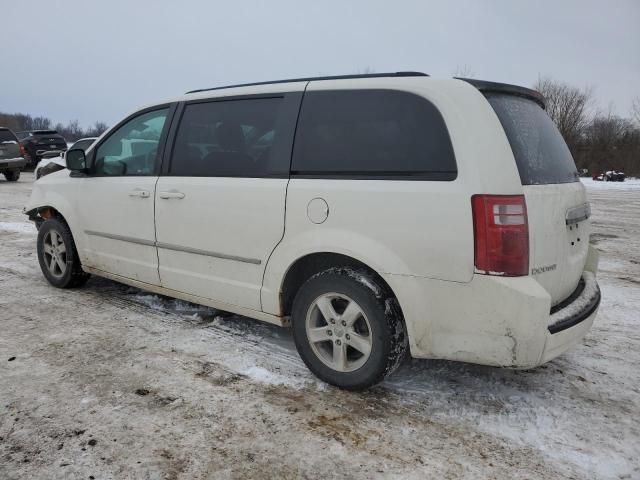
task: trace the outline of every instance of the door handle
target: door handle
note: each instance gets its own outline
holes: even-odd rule
[[[129,192],[129,196],[134,197],[149,198],[150,196],[150,192],[145,190],[139,189],[135,189]]]
[[[185,195],[184,193],[177,191],[174,190],[170,191],[163,191],[159,192],[159,197],[162,199],[171,199],[173,198],[178,199],[182,199],[186,196]]]

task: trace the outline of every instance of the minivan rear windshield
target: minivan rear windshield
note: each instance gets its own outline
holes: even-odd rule
[[[35,135],[56,135],[59,133],[55,130],[37,130],[32,132]]]
[[[533,185],[577,182],[579,178],[573,158],[562,136],[551,119],[539,104],[529,99],[513,95],[489,93],[487,98],[497,115],[503,127],[513,152],[523,185]]]
[[[1,130],[0,128],[0,143],[3,142],[12,142],[10,141],[16,142],[16,138],[11,131],[7,130]]]

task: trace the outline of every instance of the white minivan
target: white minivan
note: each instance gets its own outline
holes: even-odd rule
[[[39,226],[37,252],[43,274],[52,285],[63,288],[83,285],[91,273],[144,289],[284,326],[291,325],[296,346],[304,362],[320,379],[346,389],[362,389],[381,381],[399,365],[408,349],[412,357],[448,359],[503,367],[530,368],[552,359],[580,341],[592,325],[601,298],[596,279],[597,251],[589,245],[589,205],[569,150],[546,112],[541,94],[518,86],[466,79],[436,79],[414,72],[395,73],[287,80],[192,91],[179,98],[138,110],[105,133],[86,151],[67,151],[67,168],[37,180],[25,211]]]

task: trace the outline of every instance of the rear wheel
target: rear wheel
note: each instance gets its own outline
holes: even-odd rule
[[[14,182],[18,180],[20,176],[20,171],[18,170],[15,170],[11,171],[7,171],[3,173],[7,181],[12,182]]]
[[[338,387],[353,390],[364,389],[381,381],[395,370],[404,357],[407,349],[407,339],[401,314],[395,299],[368,271],[357,271],[347,268],[333,268],[313,276],[301,287],[294,301],[292,315],[294,338],[298,352],[309,369],[322,380]]]
[[[43,222],[38,230],[37,249],[38,258],[41,269],[45,277],[51,285],[60,288],[71,288],[83,285],[88,279],[90,275],[83,272],[70,229],[66,223],[56,218],[52,218]]]

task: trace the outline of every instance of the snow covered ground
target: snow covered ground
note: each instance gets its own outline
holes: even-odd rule
[[[582,183],[590,190],[626,190],[631,191],[640,189],[640,178],[632,178],[628,178],[623,182],[611,182],[595,181],[590,178],[581,178]]]
[[[0,181],[0,478],[317,478],[599,478],[640,479],[640,179],[615,184],[585,180],[592,204],[594,231],[592,240],[601,252],[599,280],[604,298],[594,328],[581,345],[548,364],[530,371],[513,371],[442,361],[409,361],[384,384],[364,393],[343,392],[316,381],[298,358],[289,331],[94,278],[82,290],[62,291],[49,287],[41,276],[34,249],[36,231],[20,212],[31,188],[32,175],[25,174],[17,184]]]

